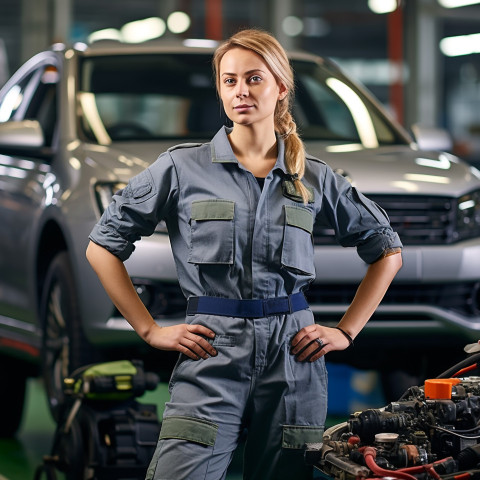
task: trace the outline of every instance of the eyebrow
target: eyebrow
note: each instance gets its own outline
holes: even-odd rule
[[[266,72],[260,69],[253,69],[246,72],[245,71],[245,75],[249,75],[253,73],[258,72],[266,73]],[[233,76],[237,76],[237,74],[235,73],[231,73],[225,72],[221,74],[224,75]]]

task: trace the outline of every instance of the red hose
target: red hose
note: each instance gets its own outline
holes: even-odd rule
[[[375,448],[371,447],[366,447],[363,453],[367,467],[376,475],[386,477],[392,477],[403,480],[417,480],[416,477],[405,472],[384,469],[378,466],[375,461],[376,456],[376,452]]]
[[[434,466],[441,464],[448,460],[451,460],[452,457],[447,457],[437,461],[433,463],[401,468],[397,470],[401,472],[414,474],[417,473],[422,473],[426,471],[432,476],[436,478],[440,477],[434,469]]]
[[[478,364],[476,363],[461,369],[456,372],[451,376],[453,377],[457,377],[461,375],[477,368]]]

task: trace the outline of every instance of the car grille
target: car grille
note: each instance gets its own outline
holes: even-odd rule
[[[389,288],[382,302],[382,306],[395,305],[421,306],[428,305],[449,310],[467,316],[471,316],[480,314],[479,297],[480,286],[478,282],[462,282],[460,283],[430,284],[401,284],[393,283]],[[358,285],[312,284],[306,293],[307,299],[311,305],[349,305],[353,299]]]
[[[388,214],[392,227],[399,235],[404,245],[430,244],[431,245],[448,244],[458,240],[455,227],[456,217],[456,200],[446,197],[375,195],[369,195],[369,198],[381,206]],[[314,229],[314,242],[318,245],[325,245],[336,244],[332,229],[319,226]]]

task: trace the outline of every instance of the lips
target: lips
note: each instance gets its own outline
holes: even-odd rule
[[[233,108],[238,111],[245,110],[246,110],[253,107],[253,105],[243,104],[237,106]]]

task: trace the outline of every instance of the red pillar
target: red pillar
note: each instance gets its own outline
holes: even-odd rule
[[[223,40],[222,10],[222,0],[205,0],[205,28],[206,38],[216,40]]]
[[[390,86],[390,102],[395,112],[397,120],[402,124],[404,120],[404,106],[403,83],[403,10],[400,1],[396,10],[388,15],[388,56],[390,63],[394,69],[394,77]]]

